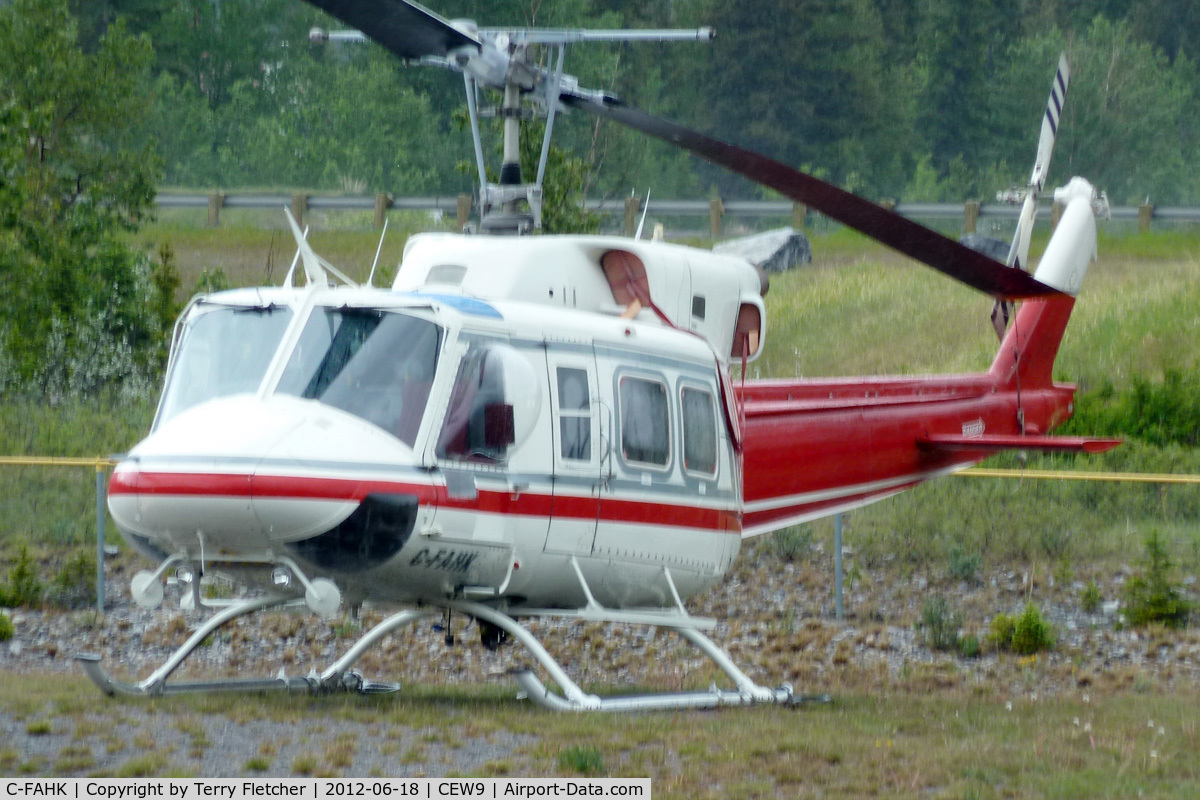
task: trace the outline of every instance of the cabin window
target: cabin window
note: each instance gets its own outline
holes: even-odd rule
[[[662,381],[624,376],[620,379],[619,392],[622,454],[626,462],[666,468],[670,455],[670,425],[667,387]]]
[[[557,370],[557,382],[559,409],[560,454],[563,459],[583,461],[591,461],[591,406],[587,370],[560,366]]]
[[[683,425],[683,440],[684,468],[686,472],[710,477],[716,474],[717,460],[717,435],[714,397],[709,391],[685,386],[681,393],[681,410]]]
[[[256,391],[293,315],[287,306],[266,305],[241,307],[217,306],[213,310],[202,311],[187,322],[169,374],[157,425],[202,402],[215,398]]]
[[[281,377],[277,392],[316,400],[363,418],[413,447],[427,403],[440,351],[441,329],[430,321],[413,316],[367,308],[340,308],[318,307],[313,311]]]
[[[489,463],[501,462],[527,438],[537,425],[544,382],[540,381],[530,361],[514,348],[501,342],[476,342],[471,345],[461,361],[436,451],[437,457]]]

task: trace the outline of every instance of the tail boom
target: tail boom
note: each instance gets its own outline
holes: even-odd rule
[[[1026,301],[1019,310],[988,372],[972,375],[747,382],[737,389],[743,413],[744,535],[754,535],[870,503],[939,476],[964,469],[1003,449],[1100,452],[1116,445],[1116,440],[1045,435],[1072,415],[1075,386],[1053,383],[1052,369],[1084,275],[1096,249],[1091,185],[1077,178],[1055,196],[1068,206],[1034,276],[1038,281],[1063,293]]]

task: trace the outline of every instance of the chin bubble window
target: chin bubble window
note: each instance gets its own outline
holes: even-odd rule
[[[491,463],[502,462],[529,437],[537,422],[541,405],[538,375],[530,361],[516,349],[499,341],[471,344],[460,364],[436,451],[439,458]]]

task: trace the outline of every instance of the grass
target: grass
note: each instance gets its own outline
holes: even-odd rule
[[[846,692],[828,704],[789,709],[768,707],[707,712],[649,713],[629,716],[554,714],[512,700],[512,689],[417,688],[388,698],[353,699],[251,694],[205,701],[211,712],[225,717],[238,705],[253,717],[324,718],[369,726],[382,722],[392,728],[457,737],[472,720],[485,719],[533,740],[500,759],[482,760],[462,771],[471,776],[528,775],[650,777],[656,798],[700,798],[800,796],[853,797],[884,794],[899,797],[1026,797],[1135,796],[1188,799],[1200,792],[1200,728],[1192,712],[1200,698],[1195,687],[1167,692],[1150,685],[1106,692],[1076,688],[1047,698],[996,685],[933,692],[895,688],[879,693]],[[195,713],[195,699],[101,700],[85,679],[12,677],[0,692],[1,707],[18,691],[42,708],[66,692],[95,714],[117,714],[128,705],[154,709],[164,725]],[[178,773],[186,767],[185,756],[158,752],[133,755],[112,771],[120,778]],[[38,774],[53,774],[57,768],[23,756],[11,747],[0,752],[0,762]],[[296,775],[319,774],[327,765],[319,755],[295,757],[289,768]],[[76,746],[59,754],[59,764],[86,762],[86,747]],[[256,771],[267,759],[259,757],[229,764],[229,770]],[[449,768],[430,764],[432,775]]]
[[[160,211],[158,222],[145,227],[134,236],[134,241],[155,257],[160,244],[167,241],[174,252],[184,294],[190,295],[204,271],[222,270],[231,286],[280,284],[286,274],[295,253],[295,244],[282,210],[223,210],[220,228],[205,228],[206,210],[196,213]],[[314,249],[354,280],[366,281],[382,232],[373,228],[373,212],[358,214],[343,212],[309,212],[306,224],[312,224],[309,240]],[[422,213],[393,211],[389,215],[389,226],[379,259],[375,286],[389,285],[409,234],[431,228],[428,216]]]
[[[752,376],[805,376],[972,371],[988,367],[997,345],[988,319],[992,300],[852,233],[840,231],[813,240],[813,265],[773,277],[767,303],[767,329],[763,356],[750,368]],[[1056,375],[1086,387],[1108,378],[1119,387],[1127,384],[1133,374],[1160,380],[1165,367],[1193,369],[1200,365],[1200,320],[1194,310],[1200,306],[1200,232],[1167,231],[1135,236],[1102,236],[1099,246],[1100,260],[1091,266],[1056,364]]]

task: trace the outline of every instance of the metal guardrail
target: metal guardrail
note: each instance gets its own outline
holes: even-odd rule
[[[382,225],[382,215],[389,209],[413,210],[465,216],[471,207],[471,195],[393,196],[382,193],[371,195],[327,195],[304,193],[208,193],[162,192],[155,198],[159,208],[208,208],[209,225],[217,225],[221,208],[263,209],[289,207],[298,218],[306,209],[375,211],[377,227]],[[670,217],[708,217],[715,228],[721,216],[740,217],[801,217],[808,211],[802,206],[787,200],[679,200],[651,198],[645,205],[648,214]],[[925,219],[965,219],[969,231],[977,219],[1015,220],[1020,212],[1020,205],[1003,203],[968,203],[911,203],[887,204],[905,217]],[[1145,228],[1152,221],[1200,223],[1200,207],[1145,205],[1139,206],[1113,206],[1109,217],[1115,221],[1137,221]],[[589,198],[583,203],[586,210],[608,216],[629,216],[631,204],[639,214],[644,206],[639,198]],[[1038,210],[1038,218],[1053,219],[1053,203],[1043,201]]]

